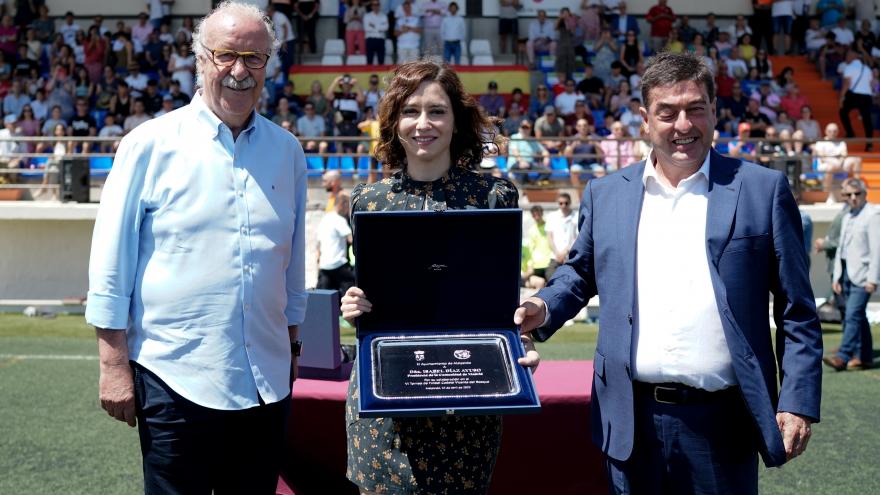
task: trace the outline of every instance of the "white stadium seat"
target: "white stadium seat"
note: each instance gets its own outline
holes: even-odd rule
[[[470,65],[494,65],[494,59],[492,55],[474,55]]]
[[[349,55],[346,60],[346,65],[367,65],[367,60],[365,55]]]
[[[343,59],[341,55],[324,55],[321,60],[321,65],[343,65]]]
[[[345,43],[343,39],[329,39],[325,41],[323,55],[337,55],[342,56],[345,52]]]
[[[492,55],[491,46],[488,39],[472,39],[470,43],[470,54],[475,57],[479,55]]]

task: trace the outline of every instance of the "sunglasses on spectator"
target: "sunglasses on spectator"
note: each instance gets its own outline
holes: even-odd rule
[[[858,197],[862,195],[864,193],[860,191],[858,192],[844,192],[843,191],[842,196],[847,197]]]

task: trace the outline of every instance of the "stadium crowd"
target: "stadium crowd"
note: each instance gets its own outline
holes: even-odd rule
[[[850,91],[841,91],[841,118],[847,138],[855,135],[847,111],[858,108],[869,137],[879,116],[880,67],[874,11],[857,2],[853,20],[846,16],[842,0],[821,0],[812,8],[808,0],[756,1],[754,15],[724,22],[707,13],[703,30],[691,26],[690,17],[676,15],[664,0],[651,7],[644,19],[650,28],[643,33],[623,0],[584,0],[551,19],[543,9],[529,24],[524,50],[533,69],[543,69],[544,81],[533,88],[518,88],[503,96],[493,80],[478,102],[498,123],[499,131],[511,139],[504,161],[489,157],[483,165],[497,174],[507,167],[518,182],[547,180],[554,159],[564,159],[576,186],[581,175],[598,176],[643,158],[649,147],[639,139],[642,125],[640,83],[646,57],[660,50],[691,51],[702,57],[716,73],[718,136],[734,139],[718,148],[729,155],[764,161],[775,155],[818,159],[819,172],[858,172],[858,160],[849,159],[837,125],[821,129],[791,67],[774,67],[768,56],[773,53],[801,54],[813,61],[823,76]],[[99,15],[87,26],[71,12],[53,19],[46,4],[4,13],[0,21],[0,94],[5,124],[0,136],[121,136],[145,121],[187,104],[195,87],[191,18],[183,17],[181,26],[173,30],[167,3],[156,0],[132,24],[119,19],[112,30]],[[259,107],[265,116],[299,136],[307,152],[369,153],[378,128],[374,110],[384,94],[379,72],[364,82],[343,74],[326,87],[314,80],[306,96],[299,95],[289,76],[300,50],[316,51],[315,26],[319,2],[272,2],[265,5],[282,46],[267,68],[267,83]],[[457,3],[440,0],[373,0],[340,2],[338,33],[349,55],[365,54],[370,65],[434,55],[458,63],[468,34]],[[115,144],[14,142],[0,142],[0,155],[21,152],[112,152]],[[513,40],[518,40],[519,0],[501,0],[499,17],[500,51],[515,50]],[[335,144],[330,136],[366,138]]]

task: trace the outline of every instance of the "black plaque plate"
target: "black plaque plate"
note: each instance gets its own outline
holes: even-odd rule
[[[505,335],[489,333],[474,333],[465,335],[450,335],[435,338],[413,336],[379,337],[372,342],[373,363],[375,363],[373,384],[375,397],[382,399],[434,399],[468,397],[503,397],[518,394],[521,388],[512,367],[517,366],[512,360],[509,341]]]

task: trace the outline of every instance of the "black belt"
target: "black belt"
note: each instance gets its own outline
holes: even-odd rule
[[[705,390],[692,387],[678,383],[656,383],[634,382],[634,389],[638,394],[647,396],[657,403],[678,405],[715,402],[724,399],[728,399],[737,395],[739,391],[738,387],[731,387],[717,391],[712,392]]]

